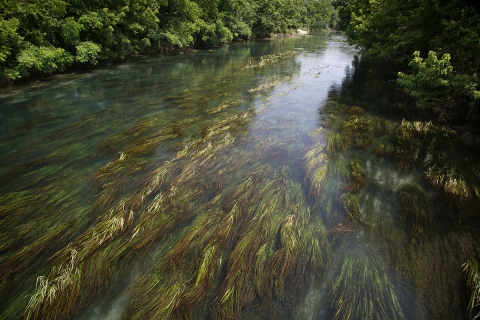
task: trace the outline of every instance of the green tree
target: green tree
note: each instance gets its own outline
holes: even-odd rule
[[[412,78],[407,77],[405,73],[400,75],[399,82],[404,87],[406,92],[419,100],[419,105],[433,109],[442,117],[457,116],[478,116],[478,101],[476,93],[478,89],[477,75],[480,67],[480,59],[478,55],[480,48],[480,17],[475,6],[471,5],[469,1],[453,0],[413,0],[409,1],[391,0],[354,0],[342,1],[338,0],[335,4],[340,10],[341,25],[345,28],[351,42],[360,46],[364,54],[383,58],[398,64],[402,68],[410,62]],[[445,79],[445,73],[435,73],[441,64],[445,64],[447,60],[452,68]],[[443,58],[434,60],[432,51]],[[427,70],[431,81],[420,80],[426,76]],[[412,88],[413,83],[422,87]],[[411,61],[413,52],[418,52]],[[439,92],[434,94],[428,90]],[[443,89],[445,94],[439,95]],[[448,89],[444,87],[447,81]],[[444,83],[442,89],[439,83]]]
[[[0,60],[1,76],[3,80],[17,79],[35,73],[50,73],[62,71],[73,64],[95,64],[101,60],[122,59],[129,55],[149,50],[170,47],[181,48],[196,45],[213,45],[230,42],[234,39],[246,39],[254,37],[267,37],[275,33],[288,33],[300,28],[323,28],[334,23],[336,15],[329,0],[149,0],[5,0],[0,3]]]
[[[476,74],[472,75],[468,75],[460,73],[455,73],[451,62],[451,58],[449,54],[444,54],[439,60],[436,53],[432,51],[429,52],[428,57],[424,59],[420,57],[420,52],[416,51],[412,60],[409,65],[413,69],[413,74],[406,74],[399,71],[398,82],[404,89],[406,93],[415,98],[420,107],[435,110],[442,120],[454,116],[450,113],[459,113],[473,115],[480,102],[480,92],[477,87],[478,79]]]

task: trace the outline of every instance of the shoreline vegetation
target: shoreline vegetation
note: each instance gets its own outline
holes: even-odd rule
[[[200,0],[164,0],[120,1],[103,0],[94,2],[81,1],[51,0],[46,5],[43,1],[33,0],[25,3],[14,0],[5,0],[0,5],[0,84],[34,75],[60,73],[72,67],[94,65],[102,61],[117,61],[133,55],[164,50],[191,48],[220,45],[236,41],[267,38],[277,34],[294,34],[300,29],[311,30],[323,30],[336,27],[337,13],[330,0],[313,1],[301,0],[276,0],[272,1],[234,0],[215,2]]]

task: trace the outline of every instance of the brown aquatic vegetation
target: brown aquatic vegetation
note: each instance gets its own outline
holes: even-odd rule
[[[36,292],[30,299],[24,315],[26,319],[43,319],[47,318],[54,319],[68,319],[73,315],[74,309],[80,289],[80,281],[81,275],[79,270],[75,267],[77,254],[75,250],[71,248],[68,258],[63,265],[59,265],[57,269],[52,271],[55,275],[53,278],[41,276],[37,278],[37,288]],[[57,298],[61,295],[61,299]]]
[[[379,157],[380,161],[382,161],[384,157],[389,156],[390,156],[394,153],[395,149],[393,145],[390,142],[386,141],[380,141],[378,145],[375,148],[374,152],[375,156]]]
[[[470,187],[461,169],[454,162],[449,165],[445,165],[444,167],[429,167],[425,173],[427,180],[436,188],[444,191],[448,198],[452,200],[463,201],[470,199],[472,196],[472,192]]]
[[[328,234],[334,235],[333,236],[334,241],[336,238],[355,231],[355,224],[347,221],[347,223],[340,223],[333,227],[328,230]]]

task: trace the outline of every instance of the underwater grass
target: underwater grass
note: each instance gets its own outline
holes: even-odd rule
[[[341,195],[339,199],[345,211],[348,218],[352,221],[358,223],[367,229],[371,228],[369,224],[365,221],[360,211],[359,206],[358,194],[348,193],[344,193],[346,194]]]
[[[427,231],[427,228],[433,223],[433,214],[429,206],[427,194],[418,184],[410,183],[401,187],[399,191],[399,197],[401,206],[404,214],[403,217],[409,221],[412,226],[414,236],[421,234]]]
[[[463,265],[464,269],[463,271],[467,273],[467,284],[470,289],[470,299],[468,307],[469,315],[469,319],[477,319],[480,315],[480,270],[478,261],[474,260],[471,260]]]
[[[274,139],[254,152],[235,151],[233,146],[241,143],[255,114],[253,108],[235,113],[231,111],[244,103],[243,98],[219,99],[217,105],[210,103],[209,93],[194,100],[196,92],[182,92],[163,101],[176,108],[171,112],[190,117],[186,121],[173,123],[167,112],[157,112],[159,101],[145,107],[143,100],[133,100],[140,105],[136,110],[122,110],[122,104],[117,104],[56,131],[5,157],[1,161],[19,163],[2,176],[6,182],[12,182],[0,200],[3,227],[23,225],[23,230],[15,230],[16,238],[31,244],[19,255],[15,255],[14,241],[0,247],[4,253],[1,263],[13,264],[15,260],[31,253],[32,260],[49,246],[58,252],[44,264],[48,275],[38,277],[37,287],[26,306],[24,316],[29,319],[52,318],[69,318],[102,292],[108,292],[117,282],[120,274],[151,249],[156,250],[160,239],[168,238],[175,230],[182,229],[191,234],[165,257],[172,258],[172,265],[188,263],[188,279],[179,277],[178,285],[165,279],[156,277],[162,284],[157,293],[168,302],[162,306],[156,304],[151,314],[161,318],[174,314],[185,317],[214,300],[215,289],[221,285],[215,277],[221,267],[225,267],[230,253],[240,236],[247,234],[243,227],[248,226],[264,234],[269,249],[263,267],[277,250],[280,284],[271,287],[280,292],[285,278],[294,270],[295,255],[281,254],[290,247],[286,239],[300,232],[307,218],[300,214],[295,215],[292,208],[298,196],[284,195],[287,182],[291,180],[285,168],[258,166],[258,160],[266,154],[273,159],[290,151],[286,145]],[[33,233],[32,225],[24,224],[43,215],[51,222],[56,216],[62,223],[56,229],[40,228],[47,231],[43,238]],[[257,69],[294,55],[295,51],[270,55],[250,64],[248,69]],[[279,249],[275,241],[285,216],[292,216],[295,225],[284,224],[284,244]],[[213,85],[207,81],[202,89],[208,92],[218,90],[220,86],[236,88],[235,81]],[[141,109],[150,115],[134,121],[133,128],[128,120]],[[203,219],[205,223],[194,235],[188,226]],[[33,272],[30,265],[19,265],[18,273]],[[166,149],[166,156],[153,157],[159,147]],[[269,84],[269,88],[292,78],[286,77]],[[239,183],[238,176],[249,173],[245,183]],[[13,294],[19,297],[34,290],[22,290]],[[263,217],[264,226],[255,219],[258,212]],[[176,274],[173,268],[165,266],[161,270]],[[93,143],[99,153],[93,154],[89,149]],[[270,199],[259,208],[262,198]],[[70,185],[79,185],[72,194]],[[230,81],[238,76],[229,75]],[[34,191],[28,186],[38,186]],[[213,232],[204,232],[205,227]]]
[[[333,155],[339,152],[341,153],[345,152],[350,145],[350,140],[348,136],[341,133],[334,133],[332,132],[328,134],[327,141],[327,149],[330,155]]]
[[[365,172],[363,168],[360,164],[360,159],[356,158],[351,160],[346,167],[348,176],[347,175],[348,182],[346,186],[345,185],[345,190],[350,191],[358,191],[362,189],[366,186],[367,182],[367,177]]]
[[[330,306],[332,310],[334,320],[345,319],[404,319],[403,312],[393,287],[380,263],[367,255],[363,254],[359,254],[354,256],[347,256],[344,260],[342,265],[340,274],[335,279],[332,290],[329,296]]]
[[[310,181],[310,193],[318,199],[321,195],[323,185],[327,176],[329,165],[329,161],[322,142],[318,142],[312,146],[308,152],[306,152],[303,158],[304,162],[303,166],[305,171],[306,176]]]
[[[466,212],[472,212],[472,206],[471,202],[480,182],[478,175],[475,174],[475,166],[471,165],[477,161],[476,156],[469,155],[465,154],[465,146],[455,131],[444,126],[440,127],[435,125],[431,122],[409,121],[403,120],[396,130],[396,145],[395,157],[400,168],[423,168],[427,180],[436,188],[442,191],[445,195],[448,202],[451,206],[457,207]]]
[[[381,248],[389,255],[381,254],[386,258],[385,262],[395,268],[396,272],[403,278],[411,289],[410,297],[414,302],[416,315],[420,318],[461,318],[467,306],[465,286],[465,276],[458,261],[468,261],[477,250],[473,249],[479,244],[476,236],[464,231],[444,229],[438,224],[436,233],[429,233],[429,237],[423,237],[412,243],[411,233],[404,229],[396,227],[397,222],[392,221],[369,235],[375,243],[381,243]],[[447,304],[448,308],[444,309]]]

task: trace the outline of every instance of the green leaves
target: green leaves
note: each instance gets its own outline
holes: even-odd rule
[[[31,69],[37,70],[46,73],[51,73],[57,70],[64,70],[66,66],[70,65],[73,61],[73,56],[61,48],[56,48],[52,46],[47,47],[41,46],[39,47],[31,45],[21,51],[17,58],[19,63],[17,68],[20,72],[20,75],[27,73]]]
[[[464,1],[418,0],[407,1],[393,0],[359,0],[339,1],[335,2],[340,8],[341,25],[345,28],[350,42],[361,46],[364,54],[384,58],[398,64],[411,67],[411,75],[399,73],[398,83],[404,88],[406,93],[416,99],[420,107],[433,110],[443,119],[451,117],[478,117],[479,95],[480,97],[477,75],[480,69],[480,59],[478,55],[480,48],[480,17],[472,6]],[[419,52],[430,52],[427,57],[421,58]]]
[[[118,59],[141,52],[148,48],[175,47],[181,48],[195,45],[216,45],[229,42],[236,38],[248,39],[253,36],[268,37],[275,33],[288,33],[301,28],[326,28],[335,18],[330,0],[309,1],[305,0],[229,0],[222,1],[192,0],[98,0],[94,1],[76,0],[32,0],[24,3],[13,0],[5,0],[0,6],[0,75],[3,81],[15,79],[37,72],[50,73],[63,70],[73,64],[96,64],[99,60]]]
[[[420,107],[425,108],[432,109],[438,113],[441,118],[451,117],[456,113],[468,114],[474,111],[474,109],[480,102],[480,92],[478,89],[478,80],[476,75],[456,74],[452,65],[450,54],[446,53],[439,60],[436,53],[431,50],[426,59],[420,58],[420,52],[416,51],[409,65],[413,69],[413,74],[409,75],[401,72],[398,73],[398,83],[404,88],[405,92],[417,100]]]
[[[92,42],[87,41],[79,43],[76,47],[77,51],[76,50],[76,55],[75,59],[76,61],[81,63],[85,62],[89,62],[91,64],[97,64],[97,59],[99,56],[100,51],[101,53],[101,46]]]

